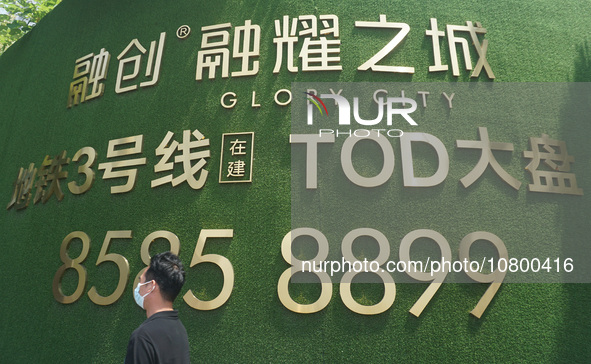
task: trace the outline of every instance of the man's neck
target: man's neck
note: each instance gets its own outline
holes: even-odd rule
[[[159,305],[155,307],[146,308],[146,312],[147,318],[149,318],[153,315],[159,312],[168,311],[173,311],[173,307],[172,302],[163,302],[165,303]]]

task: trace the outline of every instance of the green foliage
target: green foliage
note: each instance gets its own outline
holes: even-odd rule
[[[22,0],[10,1],[0,0],[1,7],[5,10],[7,14],[0,14],[0,55],[11,45],[29,31],[48,13],[62,0]]]
[[[446,81],[496,89],[506,83],[520,82],[535,89],[542,82],[591,81],[591,47],[588,30],[591,1],[531,1],[317,0],[313,1],[206,0],[72,0],[63,2],[37,29],[0,58],[0,297],[0,363],[122,363],[130,335],[145,318],[132,295],[134,275],[145,267],[140,256],[142,241],[152,232],[165,229],[178,235],[188,278],[175,305],[189,334],[193,362],[348,362],[389,363],[486,362],[591,363],[591,284],[503,284],[481,320],[469,314],[490,285],[444,283],[419,319],[408,312],[429,285],[396,283],[396,299],[390,310],[375,316],[357,315],[342,303],[339,284],[335,282],[330,302],[323,311],[303,316],[285,309],[277,295],[278,279],[289,266],[282,257],[281,241],[291,229],[291,111],[273,102],[275,92],[296,82],[342,81],[347,82],[424,82],[418,90],[431,91],[424,111],[419,97],[420,130],[440,138],[450,156],[449,177],[439,186],[420,190],[403,187],[399,141],[393,140],[396,168],[390,180],[363,205],[337,211],[320,211],[334,219],[363,211],[370,228],[378,222],[389,225],[390,259],[397,259],[401,239],[410,231],[425,228],[440,232],[451,245],[455,260],[459,241],[472,230],[496,233],[508,246],[530,247],[533,252],[519,257],[536,257],[536,247],[555,245],[563,258],[573,242],[588,245],[591,210],[591,123],[577,122],[591,115],[590,93],[573,92],[561,108],[558,96],[547,106],[523,93],[515,103],[524,107],[503,107],[479,92],[456,94],[454,107],[448,114],[435,107],[446,102],[435,86],[447,91]],[[468,190],[457,182],[478,163],[480,152],[455,149],[455,140],[476,140],[478,126],[488,126],[491,141],[514,143],[514,152],[493,152],[503,168],[526,185],[530,181],[522,151],[529,150],[528,137],[546,133],[567,143],[569,155],[576,157],[572,169],[585,193],[582,197],[528,192],[525,185],[515,192],[490,169]],[[279,74],[271,73],[276,61],[274,20],[308,14],[337,14],[340,23],[342,72],[289,72],[284,63]],[[201,26],[228,23],[239,27],[248,19],[261,26],[260,70],[257,76],[195,81],[196,57],[202,43]],[[70,175],[62,182],[63,200],[52,199],[20,211],[6,210],[20,169],[66,149],[70,158],[85,145],[97,151],[93,188],[83,195],[71,195],[65,182],[85,180],[77,171],[86,157],[63,168]],[[440,31],[448,24],[462,25],[466,20],[479,21],[488,29],[485,39],[489,39],[487,58],[497,78],[491,83],[484,77],[472,81],[465,69],[457,79],[448,72],[428,73],[433,60],[431,38],[425,35],[431,17],[438,18]],[[161,176],[152,169],[160,159],[154,152],[169,130],[179,142],[183,130],[198,128],[210,141],[209,178],[202,190],[196,191],[185,185],[151,188],[150,181]],[[158,85],[116,94],[117,56],[135,37],[145,48],[165,30],[166,40]],[[52,280],[61,265],[60,247],[67,233],[83,230],[93,241],[84,265],[88,273],[83,296],[72,304],[64,305],[53,299]],[[208,240],[203,254],[219,254],[230,260],[236,275],[229,302],[215,311],[196,311],[181,299],[189,289],[202,301],[216,297],[223,283],[222,270],[209,262],[189,267],[201,229],[234,229],[234,239]],[[147,157],[146,165],[137,167],[137,184],[132,192],[116,196],[109,192],[121,180],[105,179],[97,164],[121,160],[107,158],[108,140],[144,134],[141,157]],[[218,184],[221,133],[255,131],[253,184]],[[67,109],[67,96],[77,58],[104,48],[112,54],[103,96]],[[414,76],[356,70],[387,43],[399,30],[355,28],[355,21],[377,21],[385,13],[388,21],[408,23],[412,31],[383,64],[416,67]],[[95,265],[108,230],[133,230],[133,239],[115,239],[108,251],[128,258],[131,273],[122,298],[111,306],[96,306],[86,294],[94,285],[102,296],[111,293],[119,282],[118,266],[111,262]],[[320,146],[319,180],[332,184],[345,178],[340,163],[340,149],[328,145]],[[312,221],[335,245],[330,254],[339,254],[343,236],[355,227],[342,218],[339,226]],[[383,298],[383,284],[352,284],[352,296],[362,304],[375,304]],[[314,303],[320,295],[321,284],[289,283],[290,297],[302,304]],[[427,176],[433,150],[425,144],[413,150],[419,176]],[[71,294],[80,280],[76,269],[67,269],[61,282],[65,293]],[[232,90],[239,97],[235,109],[222,108],[219,97]],[[378,219],[372,209],[379,197],[392,207]],[[174,33],[184,23],[193,29],[188,39],[177,39]],[[75,240],[67,251],[71,258],[81,255],[82,243]],[[443,62],[450,65],[447,38],[440,40]],[[158,238],[150,254],[168,249],[168,242]],[[307,196],[324,200],[331,196],[321,187]],[[250,107],[253,90],[261,107]],[[482,102],[483,108],[468,108],[471,100]],[[240,69],[240,59],[232,59],[232,71]],[[578,262],[590,261],[585,253],[577,255]],[[369,258],[377,255],[368,248],[363,255]]]

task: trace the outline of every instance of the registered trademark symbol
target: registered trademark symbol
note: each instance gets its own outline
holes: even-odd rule
[[[189,26],[187,25],[181,25],[177,30],[176,34],[179,39],[183,39],[188,37],[190,34],[191,30]]]

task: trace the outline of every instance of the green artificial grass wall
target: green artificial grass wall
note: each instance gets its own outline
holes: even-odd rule
[[[144,266],[139,253],[143,239],[156,230],[168,230],[180,237],[180,255],[187,268],[187,282],[175,304],[188,331],[193,362],[362,362],[586,362],[591,358],[590,337],[591,291],[588,284],[504,284],[480,320],[469,314],[489,285],[483,284],[444,284],[419,319],[407,312],[428,285],[399,283],[393,308],[375,317],[353,314],[340,300],[338,284],[334,284],[331,302],[321,313],[299,315],[284,308],[277,295],[277,280],[289,266],[281,256],[281,241],[291,227],[291,110],[272,101],[277,89],[290,89],[292,82],[462,82],[491,83],[484,73],[474,81],[463,68],[458,78],[448,72],[428,73],[433,57],[430,37],[424,36],[431,17],[436,17],[441,31],[445,24],[463,25],[467,21],[479,21],[488,31],[488,60],[496,76],[495,82],[591,82],[589,22],[591,3],[576,1],[458,1],[212,1],[64,1],[30,32],[0,57],[0,200],[7,205],[20,167],[40,166],[46,154],[54,156],[66,149],[70,159],[81,147],[92,146],[98,153],[94,186],[84,195],[72,195],[63,181],[64,200],[51,199],[22,210],[4,210],[0,213],[2,278],[0,282],[0,354],[3,362],[122,362],[130,334],[146,317],[133,301],[133,278]],[[515,126],[490,124],[484,114],[478,119],[464,118],[465,125],[423,125],[421,130],[442,139],[450,155],[450,174],[443,185],[422,192],[403,188],[397,144],[397,163],[392,183],[399,229],[388,238],[395,252],[402,237],[413,229],[430,228],[443,234],[455,250],[463,235],[482,229],[515,240],[541,236],[558,245],[588,241],[591,183],[591,152],[585,140],[591,131],[590,123],[568,123],[564,114],[561,119],[515,120]],[[308,14],[337,14],[340,26],[342,72],[288,72],[284,64],[279,74],[272,73],[276,57],[274,20]],[[261,26],[260,72],[255,76],[195,80],[197,54],[201,45],[201,27],[230,22],[234,28],[248,19]],[[544,133],[567,142],[579,185],[586,193],[581,197],[530,193],[521,152],[527,149],[528,137]],[[169,130],[179,142],[184,129],[199,129],[210,141],[209,176],[203,189],[193,190],[186,184],[150,188],[150,181],[160,176],[152,168],[160,159],[153,153]],[[163,32],[167,33],[158,85],[116,95],[117,55],[136,37],[145,48]],[[474,166],[479,156],[454,150],[454,140],[476,140],[478,126],[488,126],[492,141],[514,142],[515,151],[500,163],[524,184],[516,193],[488,169],[471,190],[465,190],[456,182]],[[72,231],[83,231],[92,239],[86,260],[87,282],[82,298],[67,306],[56,301],[52,293],[53,276],[62,264],[59,253],[63,239]],[[222,272],[211,263],[188,268],[201,229],[234,229],[234,238],[208,242],[203,253],[224,255],[231,261],[236,279],[228,302],[215,311],[195,311],[181,299],[189,288],[204,301],[216,297],[222,285]],[[143,152],[148,164],[138,167],[137,185],[129,194],[111,195],[110,189],[121,181],[103,178],[97,164],[107,162],[108,140],[144,134]],[[112,53],[104,95],[67,110],[67,97],[76,59],[103,48]],[[255,132],[253,183],[218,184],[221,135],[232,132]],[[416,67],[414,75],[356,71],[358,67],[392,38],[393,31],[355,28],[354,21],[377,21],[382,13],[390,21],[407,23],[412,30],[399,48],[383,62]],[[114,263],[95,265],[107,230],[133,230],[133,239],[113,241],[109,251],[128,258],[130,276],[122,297],[110,306],[97,306],[87,296],[92,286],[105,296],[115,288],[119,274]],[[315,301],[320,291],[318,285],[292,284],[289,291],[302,302]],[[375,303],[384,289],[379,285],[355,285],[353,295]],[[233,90],[239,97],[235,109],[223,109],[218,102],[222,94]],[[71,268],[62,279],[64,291],[71,294],[79,280]],[[583,105],[575,120],[583,120],[590,110],[582,95],[574,105]],[[193,33],[183,41],[175,36],[178,26],[189,25]],[[78,180],[75,163],[69,163],[67,181]],[[81,244],[75,242],[69,251],[71,258],[81,254]],[[151,253],[168,249],[166,242],[154,242]],[[442,43],[442,62],[450,64],[447,43]],[[261,108],[251,108],[251,91],[256,91]],[[230,72],[238,69],[237,60],[231,60]]]

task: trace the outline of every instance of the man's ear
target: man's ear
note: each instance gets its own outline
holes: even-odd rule
[[[157,291],[158,293],[160,292],[160,288],[158,284],[155,280],[153,280],[154,284],[154,291]]]

